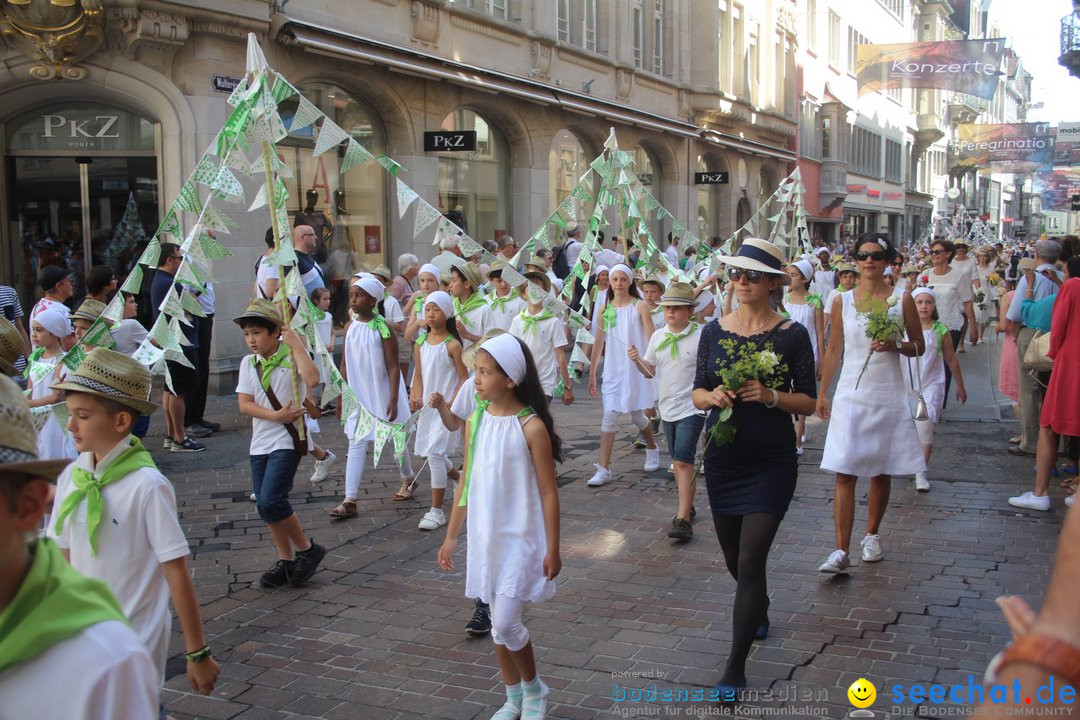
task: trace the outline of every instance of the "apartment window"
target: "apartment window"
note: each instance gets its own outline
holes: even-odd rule
[[[878,0],[879,3],[893,14],[899,18],[903,18],[904,6],[904,0]]]
[[[450,2],[456,4],[485,13],[504,20],[507,18],[507,8],[508,0],[450,0]]]
[[[903,104],[902,93],[902,88],[889,88],[886,92],[888,98],[900,104]]]
[[[807,31],[808,45],[811,50],[817,48],[817,0],[808,0],[806,5],[807,11]]]
[[[849,26],[848,31],[848,46],[847,69],[849,73],[855,74],[857,66],[857,48],[861,45],[869,44],[869,40],[859,32]]]
[[[597,15],[596,8],[596,0],[584,0],[584,11],[583,26],[584,46],[586,50],[595,52],[597,48],[596,37],[596,19]]]
[[[881,136],[869,130],[859,127],[853,127],[850,137],[849,153],[851,172],[872,177],[881,177]]]
[[[750,32],[745,66],[746,74],[744,88],[752,105],[758,105],[758,89],[761,83],[759,52],[759,41],[760,23],[752,22]]]
[[[820,151],[822,159],[840,159],[833,154],[834,141],[832,118],[821,116],[820,133]]]
[[[800,128],[800,139],[799,146],[801,155],[807,158],[816,160],[821,159],[821,152],[819,138],[818,107],[810,101],[804,101],[802,105]]]
[[[653,72],[660,75],[664,74],[664,64],[663,60],[664,50],[664,5],[663,0],[655,0],[653,24]]]
[[[633,58],[636,68],[643,68],[643,48],[644,40],[643,13],[642,0],[633,0],[631,13]]]
[[[596,17],[596,0],[557,0],[557,30],[558,40],[578,46],[590,51],[595,52],[597,48]]]
[[[885,140],[885,180],[898,183],[902,181],[902,168],[903,146],[901,143],[890,140]]]
[[[558,40],[564,42],[570,42],[570,0],[557,0],[557,32]]]
[[[732,36],[731,41],[733,68],[742,68],[745,74],[746,60],[744,50],[745,37],[743,19],[743,10],[741,6],[732,4]],[[739,95],[745,94],[746,87],[741,76],[737,75],[733,78],[734,92]]]
[[[830,10],[829,15],[829,63],[835,67],[840,67],[841,63],[841,23],[840,16],[834,12]]]

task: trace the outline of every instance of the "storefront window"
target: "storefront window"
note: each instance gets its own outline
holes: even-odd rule
[[[313,128],[309,126],[297,130],[278,146],[280,157],[291,169],[294,177],[286,182],[290,196],[290,211],[295,223],[306,223],[315,228],[318,239],[315,258],[334,283],[334,317],[343,316],[347,299],[344,284],[353,272],[386,263],[390,256],[386,231],[386,171],[373,160],[354,166],[342,174],[345,145],[313,158]],[[372,154],[377,156],[386,152],[385,138],[374,112],[364,103],[339,86],[322,83],[307,83],[298,87],[302,94]],[[295,98],[282,103],[282,117],[288,127],[298,102]]]
[[[697,189],[697,225],[695,231],[702,240],[707,241],[712,237],[722,236],[721,225],[721,216],[727,201],[729,185],[717,184],[698,184]],[[711,174],[728,170],[727,166],[722,157],[710,155],[698,157],[697,168],[696,172]]]
[[[549,184],[550,214],[554,212],[578,185],[580,177],[588,170],[592,159],[577,138],[570,130],[562,129],[554,136],[549,153]],[[580,201],[576,201],[575,206],[579,220],[591,209]],[[590,195],[594,195],[594,188],[589,188]]]
[[[661,168],[652,153],[639,144],[633,149],[632,153],[638,178],[642,184],[653,196],[658,202],[663,203],[660,180],[661,176]],[[654,212],[648,225],[659,247],[666,247],[666,236],[661,238],[661,223]]]
[[[760,210],[756,224],[756,229],[759,237],[768,238],[773,229],[774,223],[768,221],[777,211],[780,206],[772,197],[778,186],[775,174],[769,166],[763,166],[759,172],[758,197],[756,210]]]
[[[465,219],[465,232],[480,244],[507,235],[510,221],[509,170],[509,152],[503,134],[484,118],[471,110],[459,109],[443,118],[440,129],[446,131],[473,131],[477,132],[476,149],[472,152],[437,152],[439,167],[439,210],[444,213],[458,210]]]

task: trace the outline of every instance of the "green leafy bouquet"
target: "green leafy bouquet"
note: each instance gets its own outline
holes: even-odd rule
[[[883,301],[873,298],[868,298],[859,304],[863,306],[857,309],[859,315],[865,318],[865,333],[872,343],[875,341],[885,343],[902,339],[905,333],[905,327],[901,321],[889,314],[890,309],[898,303],[898,297],[894,295]],[[874,352],[872,346],[862,367],[855,386],[857,390],[862,377],[866,370]]]
[[[751,380],[757,380],[767,387],[777,389],[783,387],[788,373],[788,365],[782,362],[779,354],[774,351],[772,343],[768,342],[761,346],[754,342],[745,341],[737,343],[734,339],[722,339],[718,344],[726,351],[727,363],[716,371],[722,388],[735,391]],[[710,429],[708,441],[719,447],[733,442],[737,428],[732,420],[733,408],[729,406],[719,410],[717,422]]]

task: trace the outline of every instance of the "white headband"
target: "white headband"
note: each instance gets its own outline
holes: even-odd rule
[[[364,276],[353,280],[352,286],[360,288],[366,293],[371,296],[377,301],[383,300],[385,293],[385,288],[380,280],[371,275]]]
[[[911,295],[913,300],[914,299],[922,295],[928,295],[936,301],[936,295],[932,289],[924,287],[919,287],[912,291]]]
[[[424,302],[424,308],[429,304],[435,304],[443,313],[447,319],[454,318],[455,312],[453,302],[449,294],[443,291],[435,291],[425,297]]]
[[[607,266],[603,265],[597,265],[593,270],[593,275],[598,276],[602,272],[608,272],[610,278],[610,270]]]
[[[805,280],[809,280],[814,276],[814,272],[812,264],[806,260],[799,260],[791,264],[799,270]]]
[[[428,273],[434,276],[436,280],[441,282],[441,273],[438,267],[431,263],[425,263],[419,269],[418,274]]]
[[[620,263],[615,265],[610,269],[609,273],[609,277],[617,272],[623,272],[628,278],[632,283],[634,278],[633,271],[629,267],[624,264]]]
[[[74,332],[68,316],[67,310],[51,307],[40,312],[34,317],[34,321],[41,325],[46,331],[59,338],[66,338]]]
[[[526,373],[526,359],[519,342],[512,334],[504,333],[484,341],[480,348],[490,354],[502,370],[515,384],[519,384],[524,380]]]

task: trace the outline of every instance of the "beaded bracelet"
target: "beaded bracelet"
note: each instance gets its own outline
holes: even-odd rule
[[[211,650],[208,644],[198,650],[185,654],[186,661],[192,663],[197,663],[211,656]]]

